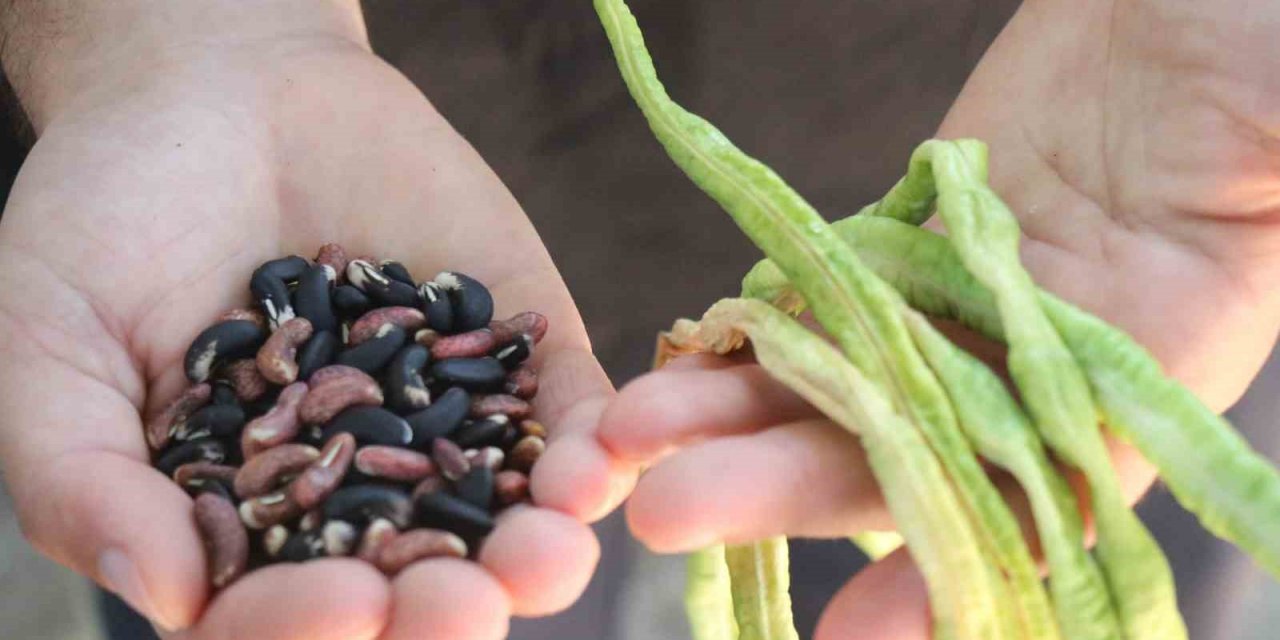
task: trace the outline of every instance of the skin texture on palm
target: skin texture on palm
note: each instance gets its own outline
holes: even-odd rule
[[[1274,56],[1276,43],[1265,34],[1280,21],[1275,8],[1242,3],[1237,7],[1180,2],[1074,2],[1029,0],[990,49],[938,132],[941,138],[976,137],[991,143],[991,183],[1020,218],[1025,234],[1022,257],[1040,284],[1127,330],[1157,355],[1168,371],[1216,409],[1223,410],[1241,395],[1274,343],[1278,322],[1275,284],[1276,209],[1280,202],[1280,146],[1276,142],[1280,84],[1261,61]],[[853,446],[833,452],[834,441],[810,420],[818,415],[782,399],[752,365],[728,366],[702,358],[640,379],[625,388],[602,421],[601,440],[619,458],[655,465],[639,484],[627,511],[634,532],[656,551],[685,551],[723,538],[736,543],[780,534],[835,537],[884,526],[887,517],[861,454]],[[929,630],[924,587],[906,555],[899,552],[859,575],[832,601],[818,630],[819,640],[849,637],[850,628],[861,638],[925,638]],[[1111,452],[1128,496],[1136,500],[1151,482],[1153,470],[1128,446],[1111,442]],[[719,489],[751,483],[751,495]]]
[[[40,138],[15,186],[0,232],[0,453],[27,535],[43,552],[119,591],[165,628],[190,627],[175,638],[496,638],[504,636],[509,615],[543,615],[567,607],[584,588],[598,557],[598,544],[585,524],[605,514],[630,488],[634,473],[609,459],[591,432],[612,390],[593,356],[571,298],[533,228],[498,179],[409,82],[368,52],[367,43],[340,34],[304,32],[271,38],[197,42],[148,52],[153,75],[101,84],[53,107],[35,90],[30,106]],[[209,602],[202,555],[185,495],[148,466],[138,413],[150,414],[185,385],[179,360],[193,334],[227,308],[245,304],[244,276],[264,259],[290,253],[309,255],[326,241],[338,241],[353,251],[398,256],[421,278],[446,268],[461,269],[492,285],[500,316],[531,308],[547,315],[553,325],[536,362],[543,373],[536,411],[553,430],[548,450],[532,481],[538,507],[507,512],[481,552],[479,565],[445,560],[427,561],[388,581],[367,566],[343,559],[256,571]]]

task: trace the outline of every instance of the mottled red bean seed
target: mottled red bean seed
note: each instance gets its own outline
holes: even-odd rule
[[[497,473],[494,477],[494,484],[495,498],[500,506],[509,506],[524,501],[529,497],[529,479],[526,474],[515,470],[504,470]]]
[[[270,336],[257,353],[256,363],[264,378],[277,385],[287,385],[296,381],[299,367],[296,360],[297,349],[311,337],[313,330],[310,320],[300,317],[295,317],[286,322]]]
[[[246,571],[249,555],[249,542],[247,532],[241,524],[236,508],[231,502],[215,494],[205,493],[196,498],[193,508],[194,518],[207,554],[207,565],[210,582],[214,588],[221,588],[231,583]]]
[[[302,514],[304,510],[284,492],[277,492],[245,500],[240,504],[239,511],[240,520],[251,529],[263,529],[292,519]]]
[[[437,438],[433,444],[432,456],[442,475],[449,480],[457,481],[470,471],[471,465],[467,459],[463,450],[451,441],[443,438]]]
[[[161,412],[148,422],[145,433],[147,441],[153,450],[163,449],[169,442],[173,435],[182,425],[190,414],[209,403],[212,393],[212,387],[207,383],[200,383],[187,388],[165,407]]]
[[[441,334],[431,329],[421,329],[414,334],[414,339],[417,344],[430,348],[438,341],[444,337]]]
[[[525,436],[513,447],[507,458],[507,467],[528,474],[537,461],[545,450],[545,442],[542,438],[535,436]]]
[[[548,327],[548,322],[545,316],[535,312],[530,311],[518,314],[506,320],[491,322],[490,329],[494,335],[498,344],[504,344],[513,340],[523,333],[531,336],[536,344],[545,337]]]
[[[281,486],[287,477],[295,476],[318,458],[321,453],[312,446],[294,443],[277,446],[262,452],[247,460],[236,475],[234,481],[234,488],[237,495],[242,498],[249,498],[272,492]]]
[[[393,306],[379,308],[368,311],[351,325],[348,335],[348,346],[355,346],[379,335],[383,326],[388,324],[401,327],[408,333],[413,333],[426,326],[426,317],[422,311],[409,307],[399,307]]]
[[[238,308],[226,312],[217,318],[217,322],[222,322],[232,320],[243,320],[253,322],[259,327],[265,329],[267,326],[266,317],[258,310],[249,308]]]
[[[382,550],[398,535],[398,531],[394,524],[387,519],[377,518],[372,521],[363,533],[360,543],[357,549],[356,556],[360,559],[376,565]]]
[[[504,389],[507,393],[526,400],[533,398],[537,393],[539,384],[537,370],[527,365],[523,365],[508,374]]]
[[[331,365],[317,370],[311,377],[310,390],[299,406],[299,417],[304,424],[325,424],[343,410],[353,406],[380,406],[384,398],[382,390],[377,381],[367,374],[353,367],[342,365]]]
[[[432,356],[436,361],[452,358],[472,358],[485,356],[499,344],[492,331],[488,329],[480,329],[462,333],[438,338],[430,347]]]
[[[411,494],[411,498],[415,499],[420,496],[432,493],[446,489],[448,485],[447,481],[441,476],[434,475],[427,477],[417,484]]]
[[[341,483],[354,456],[356,445],[354,437],[348,433],[340,433],[331,438],[320,453],[320,457],[303,471],[289,486],[289,496],[305,510],[316,507],[337,489]]]
[[[505,415],[514,420],[520,420],[529,417],[532,413],[532,406],[526,401],[512,395],[502,394],[493,394],[491,395],[478,395],[473,397],[470,412],[470,416],[474,418],[482,418],[500,414]]]
[[[540,422],[530,419],[520,421],[519,429],[522,436],[535,436],[544,440],[547,438],[548,434],[546,427]]]
[[[229,382],[238,400],[242,402],[253,402],[262,398],[270,390],[270,384],[259,370],[255,359],[240,359],[227,364],[220,373],[220,377]]]
[[[423,528],[401,532],[383,546],[376,562],[378,568],[388,575],[395,575],[409,565],[419,560],[438,557],[466,558],[467,554],[467,545],[460,537],[447,531]]]
[[[300,429],[299,406],[308,394],[308,385],[303,382],[295,382],[281,391],[274,406],[265,414],[249,422],[244,429],[241,442],[244,458],[248,460],[265,450],[290,441],[296,436]]]
[[[367,475],[402,482],[417,482],[437,472],[435,465],[429,456],[414,450],[391,446],[371,445],[358,449],[355,455],[354,463],[357,470]]]
[[[321,247],[315,260],[316,263],[326,266],[332,269],[335,275],[336,283],[341,284],[341,280],[345,279],[345,274],[348,262],[347,254],[344,248],[340,245],[336,243],[330,243]]]

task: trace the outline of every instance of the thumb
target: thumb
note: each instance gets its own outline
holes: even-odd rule
[[[190,512],[191,501],[182,490],[149,466],[138,411],[120,391],[45,353],[17,353],[10,347],[0,359],[0,458],[24,533],[36,549],[114,592],[164,630],[183,628],[194,622],[206,597],[204,555]]]

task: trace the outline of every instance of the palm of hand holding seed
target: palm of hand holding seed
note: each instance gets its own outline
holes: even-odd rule
[[[974,137],[991,143],[992,183],[1018,215],[1024,231],[1023,257],[1037,282],[1125,329],[1155,353],[1167,370],[1214,408],[1222,411],[1242,393],[1273,346],[1278,320],[1275,253],[1280,158],[1272,131],[1280,116],[1280,86],[1258,62],[1280,54],[1275,40],[1255,35],[1280,26],[1280,13],[1273,7],[1169,7],[1170,3],[1080,3],[1027,2],[981,63],[940,130],[939,138]],[[856,440],[748,362],[691,355],[627,386],[602,420],[601,441],[620,458],[654,466],[638,486],[627,512],[634,532],[656,551],[690,551],[720,540],[740,542],[778,535],[833,537],[893,527]],[[816,636],[821,640],[844,638],[855,628],[858,638],[927,638],[929,623],[926,590],[905,552],[897,552],[852,580],[829,605]],[[1116,443],[1112,455],[1129,495],[1135,499],[1151,482],[1152,469],[1130,448]]]
[[[591,432],[611,388],[592,355],[570,296],[531,226],[495,176],[410,84],[361,47],[316,45],[248,52],[254,68],[182,69],[159,80],[94,95],[56,113],[34,113],[40,136],[9,203],[0,232],[0,439],[4,471],[29,538],[45,553],[117,591],[159,625],[181,638],[502,638],[510,615],[542,615],[565,608],[583,590],[598,556],[598,545],[585,524],[606,512],[629,487],[627,475],[614,472]],[[245,277],[263,259],[293,253],[309,255],[324,241],[340,241],[353,252],[400,256],[421,278],[445,268],[464,269],[492,286],[499,317],[530,308],[549,316],[552,328],[538,355],[542,386],[536,410],[554,432],[532,484],[537,507],[521,508],[504,516],[474,563],[441,559],[422,562],[389,581],[365,564],[343,558],[268,567],[245,577],[210,601],[204,558],[185,493],[149,466],[138,410],[152,414],[184,387],[182,356],[194,333],[224,310],[246,304]]]

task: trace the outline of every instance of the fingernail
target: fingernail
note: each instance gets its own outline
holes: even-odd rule
[[[150,597],[135,565],[124,552],[112,547],[101,553],[98,562],[99,574],[106,588],[115,593],[137,612],[165,631],[174,631],[175,626],[160,615]]]

